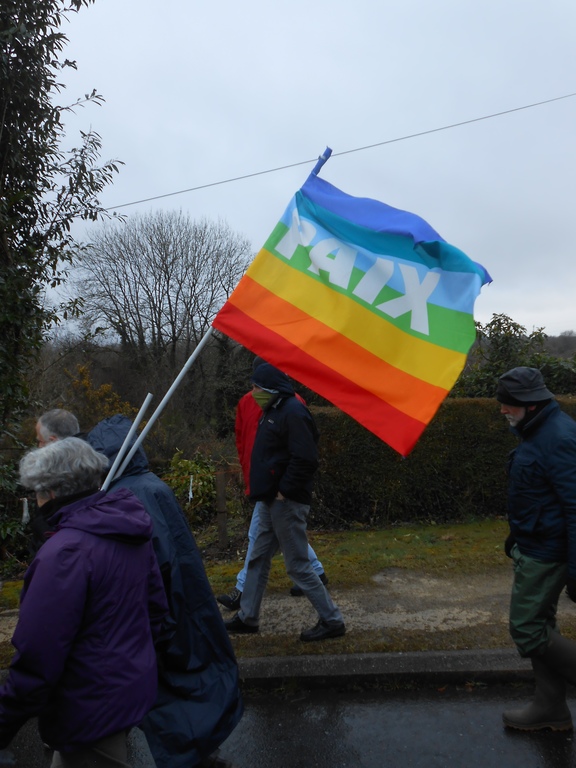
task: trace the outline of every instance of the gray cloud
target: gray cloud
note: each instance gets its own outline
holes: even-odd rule
[[[93,126],[103,137],[105,158],[118,158],[127,163],[113,187],[106,191],[103,204],[112,206],[305,160],[319,154],[328,143],[336,153],[576,92],[573,39],[576,11],[573,1],[493,0],[473,4],[455,0],[406,0],[401,5],[371,0],[295,0],[272,3],[267,0],[216,3],[169,0],[160,5],[127,0],[101,0],[73,17],[65,29],[71,41],[65,54],[78,60],[79,72],[66,74],[69,101],[95,87],[107,98],[104,107],[82,109],[70,123],[71,130]],[[576,263],[570,238],[574,211],[576,97],[446,131],[331,159],[321,175],[350,194],[373,197],[422,215],[449,241],[486,266],[495,280],[478,298],[476,318],[487,322],[493,313],[506,313],[529,329],[544,326],[550,335],[576,328],[573,297],[576,286]],[[128,208],[123,213],[158,208],[181,208],[196,217],[222,218],[259,248],[310,169],[309,165]]]

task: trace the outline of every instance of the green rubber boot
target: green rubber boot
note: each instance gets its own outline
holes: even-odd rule
[[[535,657],[531,659],[533,668],[535,680],[535,693],[533,701],[526,707],[522,709],[504,711],[503,716],[504,726],[518,730],[529,731],[545,729],[556,731],[564,731],[571,730],[573,726],[570,711],[566,702],[566,685],[564,677],[546,664],[542,657]]]
[[[554,630],[550,635],[549,643],[544,653],[540,658],[545,662],[547,666],[561,675],[566,680],[576,686],[576,643],[564,637]]]

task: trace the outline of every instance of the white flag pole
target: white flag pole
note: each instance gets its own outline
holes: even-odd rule
[[[121,467],[114,476],[115,478],[121,476],[156,420],[160,415],[174,392],[205,345],[208,341],[212,333],[212,327],[210,327],[205,334],[194,351],[188,359],[177,377],[140,434],[124,460]]]
[[[118,466],[123,458],[132,438],[136,431],[153,397],[152,393],[148,393],[124,441],[101,487],[101,491],[107,491],[110,484],[115,475]]]

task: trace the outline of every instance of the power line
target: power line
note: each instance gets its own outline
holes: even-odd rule
[[[530,104],[475,118],[399,137],[352,149],[332,153],[332,157],[341,156],[423,136],[463,126],[544,105],[576,96],[576,92]],[[150,197],[108,208],[109,211],[130,206],[209,188],[276,172],[316,162],[317,158],[314,158],[286,165],[205,184],[173,192]]]

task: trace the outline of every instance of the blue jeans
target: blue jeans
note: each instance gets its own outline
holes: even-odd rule
[[[256,502],[252,515],[248,533],[248,546],[243,567],[239,572],[237,576],[236,588],[241,592],[243,591],[246,578],[247,566],[251,556],[257,535],[260,516],[259,510],[263,502]],[[314,571],[319,577],[325,571],[322,564],[317,557],[315,552],[308,542],[308,556]]]
[[[247,625],[258,626],[261,603],[268,580],[273,555],[280,549],[283,555],[287,572],[289,576],[311,602],[322,620],[329,624],[337,624],[342,622],[342,615],[319,578],[312,568],[308,554],[308,542],[306,532],[306,523],[310,507],[285,498],[268,504],[262,502],[259,509],[260,521],[256,539],[247,568],[246,578],[238,615]]]

